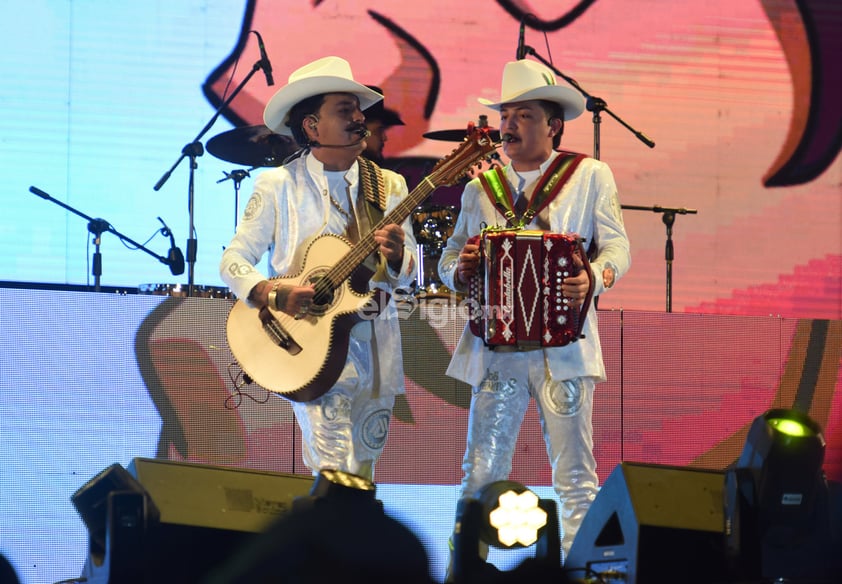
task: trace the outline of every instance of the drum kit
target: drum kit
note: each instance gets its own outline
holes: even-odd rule
[[[458,213],[462,185],[438,188],[428,200],[427,204],[417,207],[410,218],[418,247],[419,262],[414,292],[419,300],[436,298],[451,299],[460,296],[444,285],[438,275],[437,265],[448,239],[452,235]],[[275,133],[263,124],[235,128],[212,137],[205,145],[207,151],[218,159],[247,167],[227,172],[217,183],[231,180],[234,187],[234,225],[236,229],[239,212],[239,192],[242,181],[255,169],[280,166],[299,150],[293,139]],[[402,157],[386,160],[383,166],[401,174],[406,178],[408,189],[413,190],[440,159],[429,157]],[[138,291],[143,294],[174,296],[187,296],[187,288],[177,284],[141,284]],[[460,142],[466,139],[468,132],[465,128],[426,132],[423,137],[431,140]],[[194,286],[193,296],[216,298],[231,298],[227,289],[205,286]],[[499,142],[499,131],[491,128],[491,137],[495,142]],[[488,128],[486,116],[480,116],[479,123]]]

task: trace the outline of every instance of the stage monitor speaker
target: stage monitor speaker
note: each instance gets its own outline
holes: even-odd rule
[[[141,458],[134,458],[127,469],[142,487],[143,497],[124,491],[111,492],[108,497],[108,534],[104,562],[88,557],[83,575],[93,584],[155,583],[198,582],[207,573],[224,562],[228,556],[291,509],[295,498],[308,496],[313,485],[311,476]]]
[[[711,584],[725,581],[727,576],[724,548],[723,473],[678,467],[623,462],[616,467],[605,481],[582,523],[565,562],[566,571],[573,576],[600,574],[605,584],[654,584],[672,582]]]

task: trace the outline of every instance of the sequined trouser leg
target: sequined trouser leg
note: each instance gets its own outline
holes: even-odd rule
[[[598,477],[596,473],[596,463],[593,453],[592,426],[592,402],[594,383],[591,378],[579,378],[571,380],[557,381],[548,379],[534,392],[545,442],[552,470],[553,487],[561,502],[560,515],[563,534],[562,547],[566,557],[585,515],[598,492]]]
[[[511,471],[515,444],[529,401],[529,395],[526,385],[513,376],[516,372],[501,368],[497,371],[488,371],[485,378],[473,391],[469,415],[466,450],[462,466],[464,474],[461,486],[460,498],[474,498],[481,488],[490,483],[507,479]]]
[[[507,479],[512,469],[512,460],[519,430],[523,420],[530,396],[535,397],[547,451],[552,469],[553,486],[560,500],[560,514],[563,533],[562,546],[566,555],[585,514],[599,489],[593,452],[591,414],[594,383],[588,378],[558,381],[550,378],[541,351],[526,354],[509,354],[498,356],[493,370],[488,371],[484,380],[474,390],[469,417],[466,453],[463,459],[463,476],[460,498],[474,497],[482,487],[492,482]]]
[[[302,454],[305,464],[316,474],[321,469],[328,468],[348,472],[373,480],[374,466],[385,445],[395,396],[372,397],[374,360],[372,355],[370,343],[358,340],[351,336],[347,363],[334,387],[318,399],[307,402],[292,402],[293,410],[302,434]]]
[[[460,499],[475,497],[482,487],[495,481],[507,479],[510,473],[517,436],[529,402],[529,395],[525,383],[519,384],[516,371],[502,365],[493,371],[488,371],[485,378],[473,391],[468,422],[467,445],[462,466],[464,474],[460,491]],[[488,545],[480,541],[479,556],[485,559],[488,553]],[[453,558],[452,553],[445,580],[452,581],[452,566]],[[525,369],[521,367],[524,381],[526,378]],[[511,361],[513,367],[519,362]],[[452,552],[453,537],[450,542]]]

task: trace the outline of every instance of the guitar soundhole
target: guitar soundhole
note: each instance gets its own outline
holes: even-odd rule
[[[336,300],[335,290],[329,281],[321,275],[325,272],[321,272],[311,274],[306,278],[306,282],[314,286],[315,292],[312,305],[309,310],[310,314],[320,316],[326,314]]]

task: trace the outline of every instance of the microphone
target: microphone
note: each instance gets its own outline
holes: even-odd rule
[[[274,81],[272,73],[272,67],[267,55],[267,53],[261,36],[257,31],[253,30],[251,31],[257,36],[261,60],[261,67],[263,70],[266,78],[267,86],[270,86],[274,85]]]
[[[525,19],[522,19],[520,23],[518,43],[517,47],[516,56],[516,60],[522,60],[526,57],[525,36]]]
[[[185,272],[185,262],[183,252],[176,246],[173,234],[172,232],[161,218],[159,216],[158,219],[164,227],[160,230],[162,235],[169,236],[171,246],[166,260],[161,259],[162,263],[169,265],[172,275],[179,275]]]
[[[315,148],[352,148],[357,146],[366,140],[372,134],[363,124],[359,127],[351,130],[350,131],[359,135],[359,139],[351,143],[343,145],[329,144],[323,144],[317,141],[311,141],[309,146]]]

